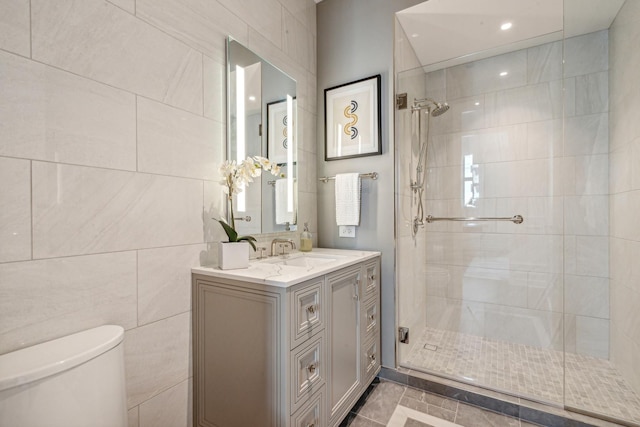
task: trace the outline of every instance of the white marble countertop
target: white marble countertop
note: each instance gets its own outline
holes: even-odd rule
[[[225,270],[209,267],[192,267],[192,273],[221,278],[230,279],[285,288],[305,281],[379,256],[381,252],[373,251],[345,250],[335,249],[315,248],[310,252],[294,252],[286,256],[269,257],[261,260],[252,260],[248,268],[243,269]]]

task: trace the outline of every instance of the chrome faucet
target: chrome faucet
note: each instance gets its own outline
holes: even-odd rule
[[[296,247],[295,242],[291,239],[286,239],[276,238],[272,240],[271,247],[271,253],[272,257],[277,255],[276,250],[276,245],[280,244],[281,247],[282,245],[282,251],[281,255],[285,255],[285,251],[284,249],[286,245],[290,245],[292,250],[296,249]]]

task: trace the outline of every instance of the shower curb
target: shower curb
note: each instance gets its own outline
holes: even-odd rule
[[[523,404],[502,400],[498,398],[485,395],[417,376],[409,372],[403,372],[383,366],[378,376],[382,379],[398,383],[407,386],[436,394],[498,413],[516,418],[528,422],[548,427],[598,427],[626,425],[603,420],[597,420],[581,414],[571,413],[577,417],[590,418],[595,424],[555,414]],[[562,410],[561,409],[550,407],[550,409]]]

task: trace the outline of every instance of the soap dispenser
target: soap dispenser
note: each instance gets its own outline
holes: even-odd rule
[[[300,248],[299,250],[303,252],[310,252],[312,249],[312,236],[308,228],[308,224],[306,221],[304,224],[304,230],[301,234],[300,239]]]

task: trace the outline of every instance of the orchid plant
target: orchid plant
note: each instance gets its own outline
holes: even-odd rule
[[[220,182],[224,189],[229,206],[229,221],[217,220],[221,225],[229,238],[229,242],[236,242],[247,241],[255,251],[256,249],[255,243],[256,239],[252,236],[239,236],[235,228],[235,224],[233,204],[233,195],[241,192],[248,184],[261,175],[263,169],[275,176],[284,177],[279,166],[266,158],[258,156],[252,156],[240,162],[227,160],[222,163],[219,169],[221,175],[223,179]]]

